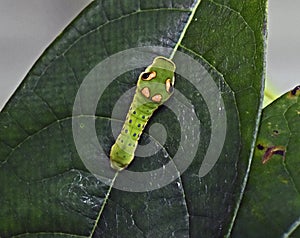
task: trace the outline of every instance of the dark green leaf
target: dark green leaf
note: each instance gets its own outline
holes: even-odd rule
[[[263,115],[257,142],[257,146],[250,175],[250,177],[234,231],[235,237],[298,237],[300,234],[300,220],[299,216],[300,212],[300,181],[299,177],[300,169],[299,165],[300,125],[300,86],[282,96],[263,110]]]
[[[94,2],[80,14],[47,50],[31,70],[0,115],[0,205],[0,237],[18,236],[23,237],[66,237],[70,236],[111,237],[194,237],[219,237],[230,233],[243,189],[249,161],[252,155],[260,106],[263,79],[265,18],[266,0],[240,1],[201,1],[198,9],[192,0],[149,1],[115,0],[107,1],[99,0]],[[199,144],[189,140],[190,145],[198,149],[193,163],[182,176],[163,188],[149,192],[132,193],[114,189],[94,177],[84,166],[76,150],[72,134],[72,110],[76,94],[83,80],[94,67],[109,56],[126,49],[142,46],[161,46],[174,48],[183,33],[184,37],[177,50],[189,55],[206,68],[222,96],[211,94],[211,102],[216,108],[223,99],[227,122],[225,143],[217,163],[208,175],[199,178],[199,169],[209,147],[212,128],[215,118],[211,118],[208,103],[190,82],[178,75],[175,86],[191,103],[198,119],[201,131]],[[112,109],[119,97],[134,85],[141,68],[120,76],[106,89],[99,102],[96,113],[96,128],[99,141],[107,155],[114,140],[110,130]],[[163,106],[153,117],[142,139],[143,144],[152,138],[147,136],[152,125],[156,122],[163,123],[169,136],[157,154],[145,159],[137,158],[129,169],[138,170],[160,167],[172,158],[180,146],[180,137],[178,120],[170,110]],[[185,33],[184,30],[190,15],[196,13]],[[160,142],[158,134],[153,140]],[[182,61],[179,67],[186,67]]]

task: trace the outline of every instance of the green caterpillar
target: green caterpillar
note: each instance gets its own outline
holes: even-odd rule
[[[136,91],[125,121],[121,131],[110,151],[110,159],[111,167],[119,171],[123,170],[131,163],[134,158],[134,154],[140,137],[148,121],[156,109],[170,98],[173,92],[173,88],[175,80],[174,73],[176,68],[174,62],[164,57],[160,56],[155,58],[152,64],[146,68],[144,72],[139,75]]]

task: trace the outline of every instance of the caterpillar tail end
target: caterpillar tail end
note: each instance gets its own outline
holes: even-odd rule
[[[110,164],[111,168],[115,170],[120,171],[124,170],[126,167],[125,167],[121,164],[115,161],[111,160],[110,159]]]
[[[110,153],[110,165],[112,169],[119,171],[121,171],[127,168],[130,163],[133,159],[133,156],[124,151],[122,148],[121,149],[117,143],[115,143],[112,147]]]

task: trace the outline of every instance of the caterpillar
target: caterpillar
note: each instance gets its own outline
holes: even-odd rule
[[[138,144],[138,141],[148,121],[156,109],[170,98],[173,93],[174,89],[175,78],[174,75],[176,67],[172,61],[162,56],[158,56],[153,60],[152,64],[147,67],[145,71],[140,74],[138,79],[135,93],[121,131],[110,151],[110,164],[113,169],[120,171],[126,168],[134,159],[134,154]]]

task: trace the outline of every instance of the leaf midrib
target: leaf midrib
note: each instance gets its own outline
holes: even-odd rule
[[[181,33],[178,41],[175,46],[171,55],[169,58],[172,59],[174,56],[178,48],[181,43],[190,24],[191,23],[195,13],[198,8],[198,7],[200,4],[201,0],[197,0],[197,1],[192,10],[188,20],[184,27],[182,32]],[[92,231],[89,237],[90,238],[92,237],[95,231],[99,221],[102,213],[106,204],[107,199],[108,199],[115,180],[117,178],[118,172],[117,172],[111,184],[107,193],[103,204],[102,205],[96,220]],[[185,205],[188,213],[189,210],[187,206],[186,197],[185,195],[183,186],[181,186],[181,189],[183,194],[183,198],[185,201]],[[179,178],[182,185],[183,185],[180,176]],[[175,166],[177,169],[176,165]]]
[[[235,205],[234,213],[227,232],[226,237],[230,237],[237,215],[238,211],[242,201],[248,179],[254,153],[256,137],[257,137],[261,114],[261,109],[256,118],[256,124],[255,129],[252,135],[252,141],[251,150],[249,156],[249,162],[247,167],[247,171],[245,176],[241,187],[239,199]],[[177,51],[179,47],[181,47],[189,51],[195,55],[199,55],[195,53],[187,47],[182,45],[181,43],[187,31],[201,2],[201,0],[197,0],[192,9],[188,20],[184,27],[183,31],[181,32],[180,37],[175,46],[169,58],[172,59]],[[227,8],[232,11],[240,15],[245,23],[250,29],[253,33],[253,30],[247,22],[240,13],[226,5],[217,3],[212,0],[210,2],[223,7]],[[204,60],[221,75],[224,75],[219,71],[212,65],[202,56],[200,57]],[[101,208],[101,210],[98,215],[99,219],[101,217],[101,213],[104,209]],[[187,212],[189,212],[189,208],[186,202]],[[184,196],[184,186],[181,187]],[[151,11],[160,10],[158,9],[152,9]],[[97,221],[94,227],[97,227]],[[255,34],[254,36],[255,42],[256,42]],[[185,201],[187,199],[183,196]],[[89,236],[92,237],[93,233]],[[112,184],[110,188],[114,185]],[[107,200],[109,196],[108,193]],[[134,13],[138,13],[138,11]],[[170,10],[169,8],[166,9]]]

